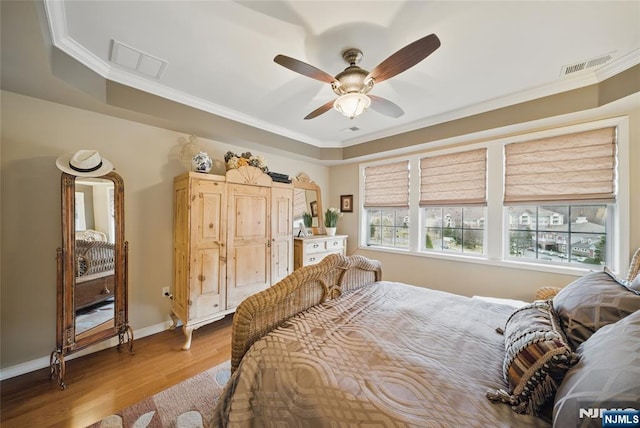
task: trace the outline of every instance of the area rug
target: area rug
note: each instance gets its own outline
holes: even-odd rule
[[[193,428],[201,427],[210,428],[214,408],[224,386],[230,377],[230,360],[139,402],[90,426],[90,428]]]

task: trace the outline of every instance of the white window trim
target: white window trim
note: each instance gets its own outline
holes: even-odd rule
[[[410,233],[409,250],[366,245],[366,225],[364,208],[360,206],[359,227],[360,235],[358,241],[359,249],[370,251],[377,251],[439,259],[464,261],[466,262],[580,276],[589,271],[588,268],[527,262],[518,260],[508,259],[507,250],[506,233],[508,218],[503,207],[504,171],[504,146],[508,143],[519,142],[585,131],[605,127],[617,127],[617,136],[618,186],[616,208],[614,208],[615,226],[611,232],[611,241],[617,243],[610,247],[613,254],[607,254],[608,266],[615,272],[624,276],[628,263],[627,259],[630,249],[630,215],[629,150],[629,120],[627,115],[565,126],[506,137],[498,137],[481,142],[460,146],[459,139],[455,148],[447,147],[441,141],[433,144],[439,148],[430,151],[359,164],[360,174],[359,191],[362,196],[364,189],[364,167],[409,160],[411,189],[419,189],[419,160],[426,156],[434,156],[487,147],[487,220],[485,224],[485,255],[481,256],[419,251],[423,244],[422,234],[414,232]],[[410,193],[409,206],[409,215],[411,230],[422,230],[424,226],[420,217],[419,191],[414,190]],[[467,136],[470,141],[472,136]]]

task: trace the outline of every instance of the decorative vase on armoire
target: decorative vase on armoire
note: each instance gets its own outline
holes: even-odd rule
[[[336,227],[325,227],[326,234],[329,236],[335,236],[336,234]]]

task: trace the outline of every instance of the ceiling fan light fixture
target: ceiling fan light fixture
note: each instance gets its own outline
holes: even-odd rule
[[[359,93],[347,93],[336,99],[334,103],[334,108],[342,114],[350,119],[352,119],[362,114],[371,105],[371,99],[366,95]]]
[[[407,45],[394,53],[375,67],[370,73],[357,65],[362,57],[362,52],[358,49],[353,48],[343,51],[343,59],[350,65],[334,77],[312,65],[281,54],[274,56],[274,62],[295,72],[322,82],[330,84],[338,99],[327,102],[304,117],[305,120],[312,119],[321,115],[330,110],[332,106],[343,115],[352,119],[362,114],[374,102],[374,110],[388,117],[397,118],[404,114],[401,108],[392,102],[381,97],[373,95],[369,98],[367,95],[377,83],[387,80],[401,73],[417,64],[435,51],[440,45],[440,41],[435,34],[430,34]]]

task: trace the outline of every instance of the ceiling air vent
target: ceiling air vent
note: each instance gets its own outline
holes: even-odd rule
[[[599,67],[605,64],[610,61],[613,57],[613,52],[598,57],[576,63],[568,65],[562,67],[561,72],[561,77],[569,75],[578,72],[590,69],[595,67]]]
[[[163,60],[114,40],[112,40],[112,47],[110,60],[114,63],[142,74],[156,79],[160,79],[168,63]]]
[[[344,128],[343,131],[348,133],[360,131],[360,128],[356,126],[351,126],[353,127]]]

